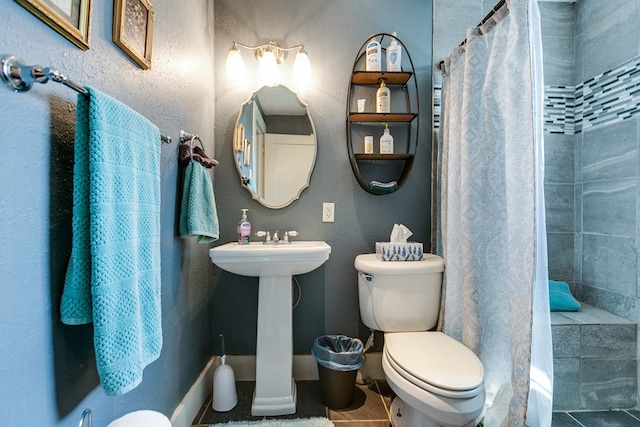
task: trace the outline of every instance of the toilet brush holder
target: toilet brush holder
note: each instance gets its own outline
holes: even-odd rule
[[[231,410],[238,404],[234,372],[231,366],[226,365],[226,355],[224,349],[224,339],[221,334],[222,347],[221,365],[216,368],[213,379],[213,392],[212,407],[214,411],[221,412],[226,412]]]

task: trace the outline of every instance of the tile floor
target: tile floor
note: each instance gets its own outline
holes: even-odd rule
[[[390,427],[388,407],[389,408],[394,394],[385,381],[358,380],[354,392],[353,401],[350,407],[339,410],[332,410],[325,407],[321,401],[321,391],[319,381],[296,381],[297,387],[297,414],[277,417],[281,418],[299,418],[323,416],[328,418],[338,427]],[[236,382],[238,404],[233,410],[223,413],[212,411],[210,397],[194,420],[191,427],[205,427],[211,424],[242,420],[247,421],[258,420],[263,418],[251,416],[250,412],[251,400],[255,386],[254,382]]]
[[[621,411],[615,410],[613,411],[599,411],[577,412],[554,412],[553,415],[552,427],[627,427],[640,426],[640,411],[636,410]]]
[[[298,397],[296,414],[277,417],[281,418],[298,418],[324,416],[328,418],[338,427],[390,427],[389,410],[394,394],[384,380],[358,380],[351,406],[340,410],[332,410],[325,407],[321,401],[321,391],[319,381],[296,381]],[[558,412],[553,413],[552,427],[640,427],[640,410],[635,410],[621,411]],[[262,417],[255,417],[250,414],[251,400],[255,386],[255,382],[237,382],[238,405],[231,411],[223,413],[213,411],[211,407],[211,396],[207,401],[193,421],[192,427],[206,427],[211,424],[224,423],[231,421],[249,421],[262,419]]]

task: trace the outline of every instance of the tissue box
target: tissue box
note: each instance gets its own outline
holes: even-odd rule
[[[400,243],[382,242],[376,242],[376,254],[377,258],[383,261],[419,261],[423,259],[423,244],[415,242]]]

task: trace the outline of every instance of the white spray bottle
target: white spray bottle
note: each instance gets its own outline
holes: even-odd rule
[[[398,36],[394,30],[392,39],[390,44],[386,51],[387,56],[387,71],[392,72],[401,72],[402,70],[401,64],[402,54],[402,47],[397,42],[396,36]]]

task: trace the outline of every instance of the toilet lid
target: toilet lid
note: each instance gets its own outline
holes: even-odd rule
[[[481,362],[477,356],[469,349],[456,340],[440,332],[401,332],[403,333],[385,333],[385,348],[389,357],[401,375],[414,377],[406,379],[418,385],[415,379],[445,391],[458,392],[467,392],[476,389],[483,384],[484,369]]]

